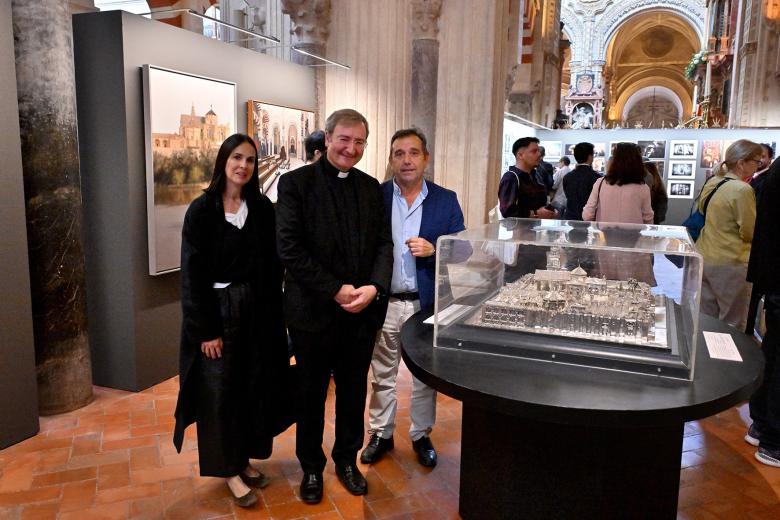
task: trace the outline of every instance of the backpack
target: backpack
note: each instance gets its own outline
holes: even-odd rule
[[[505,219],[500,210],[500,200],[497,205],[489,211],[488,217],[488,221],[491,223],[498,222]],[[518,189],[518,193],[517,197],[519,197],[520,189],[520,182],[519,177],[516,172],[512,171],[516,178]],[[516,197],[515,204],[517,201]]]
[[[705,201],[702,212],[698,211],[698,202],[702,192],[703,192],[703,187],[696,199],[695,199],[688,218],[683,222],[683,226],[686,227],[691,237],[696,243],[706,222],[706,212],[709,204],[716,191],[724,184],[731,179],[729,178],[725,178],[714,188]]]

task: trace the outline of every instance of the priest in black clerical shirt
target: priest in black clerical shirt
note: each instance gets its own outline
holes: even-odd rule
[[[387,305],[386,295],[392,275],[393,245],[378,182],[353,166],[362,158],[368,132],[368,122],[355,110],[345,109],[331,113],[326,122],[326,154],[318,161],[281,176],[278,188],[277,221],[278,254],[285,268],[285,316],[299,370],[300,384],[296,453],[304,473],[300,491],[303,502],[315,504],[321,501],[326,458],[322,448],[325,403],[331,371],[336,385],[336,437],[331,455],[340,481],[352,494],[361,495],[367,493],[367,482],[356,466],[356,456],[363,443],[366,381],[376,334],[384,321]]]

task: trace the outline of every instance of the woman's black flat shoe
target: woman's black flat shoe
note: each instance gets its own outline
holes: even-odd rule
[[[259,471],[259,475],[255,477],[248,476],[243,473],[239,475],[242,481],[249,487],[257,489],[261,489],[267,486],[270,482],[270,478]]]
[[[257,497],[254,492],[250,490],[248,493],[243,496],[239,497],[235,496],[231,489],[231,494],[236,505],[243,508],[247,508],[251,507],[257,503]]]

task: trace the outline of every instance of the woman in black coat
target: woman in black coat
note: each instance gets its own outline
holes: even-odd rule
[[[177,404],[174,443],[180,452],[185,428],[196,421],[201,475],[225,478],[237,504],[244,507],[252,506],[257,499],[250,487],[263,487],[269,480],[249,463],[249,458],[264,459],[271,455],[273,436],[286,429],[293,411],[286,400],[289,363],[282,309],[282,269],[276,254],[274,210],[271,203],[259,190],[257,150],[250,136],[235,133],[223,143],[218,153],[211,182],[204,194],[192,202],[186,214],[183,227],[181,272],[183,321],[180,362],[180,391]]]

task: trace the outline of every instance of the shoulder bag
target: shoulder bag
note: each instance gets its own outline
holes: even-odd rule
[[[689,217],[683,222],[683,226],[685,226],[694,242],[697,241],[706,222],[706,214],[707,208],[712,198],[719,188],[728,181],[732,179],[726,178],[721,181],[718,184],[708,196],[704,203],[701,213],[698,209],[698,202],[702,192],[703,192],[703,187],[698,196],[694,201]]]

